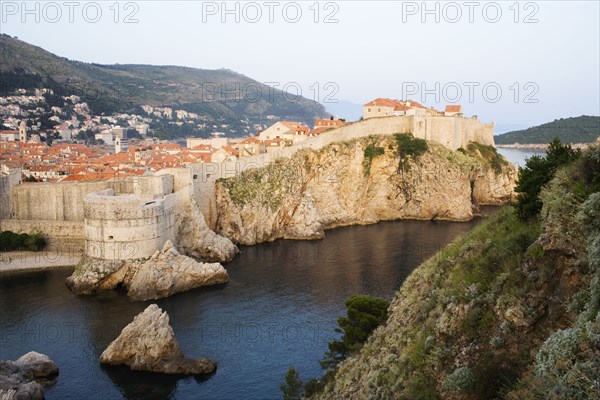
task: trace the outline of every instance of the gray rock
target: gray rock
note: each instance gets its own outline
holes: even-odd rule
[[[216,368],[216,363],[209,359],[189,359],[184,357],[176,340],[172,329],[169,323],[169,317],[167,313],[162,311],[156,304],[152,304],[135,317],[133,321],[124,328],[121,333],[105,350],[100,357],[100,363],[114,365],[128,365],[132,370],[158,372],[168,374],[176,374],[195,375],[212,373]]]
[[[54,383],[55,379],[59,372],[57,365],[47,356],[36,352],[29,352],[15,361],[10,361],[0,360],[0,400],[33,400],[44,399],[44,392],[43,385],[49,385]]]
[[[228,281],[228,273],[220,263],[202,263],[179,253],[170,240],[164,244],[162,251],[157,251],[152,257],[147,260],[118,261],[114,262],[106,260],[94,259],[84,256],[81,263],[66,281],[67,286],[75,293],[84,295],[93,294],[100,290],[106,290],[113,289],[121,285],[127,288],[129,296],[134,300],[146,300],[167,297],[176,293],[186,291],[199,287],[224,283]]]

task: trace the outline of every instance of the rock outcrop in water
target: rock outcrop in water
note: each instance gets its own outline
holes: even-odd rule
[[[29,352],[15,361],[10,361],[0,360],[0,399],[5,400],[40,400],[44,399],[44,386],[53,384],[55,379],[59,372],[57,365],[47,356],[36,352]]]
[[[452,151],[437,143],[429,142],[427,151],[417,157],[401,157],[397,140],[392,136],[372,136],[344,142],[333,143],[319,150],[300,150],[289,158],[278,160],[264,167],[244,172],[241,176],[218,180],[216,187],[218,216],[216,232],[238,243],[248,245],[281,238],[310,239],[322,237],[325,229],[346,225],[375,223],[384,220],[407,219],[434,219],[464,221],[472,218],[477,205],[501,204],[512,198],[517,174],[516,168],[498,155],[492,147],[474,144],[467,150]]]
[[[133,321],[124,328],[121,333],[106,349],[100,356],[100,362],[104,364],[117,365],[127,365],[133,370],[155,372],[169,374],[176,374],[195,375],[212,373],[216,368],[216,363],[212,360],[203,358],[199,359],[193,359],[185,358],[181,351],[169,322],[169,317],[167,313],[162,311],[156,304],[152,304],[135,317]]]
[[[73,273],[66,281],[67,286],[75,293],[85,295],[93,294],[101,290],[116,289],[120,284],[127,288],[128,296],[135,300],[145,300],[161,298],[200,287],[224,283],[228,281],[228,273],[220,263],[202,263],[181,254],[174,248],[171,242],[167,241],[161,251],[157,251],[150,259],[129,261],[117,260],[106,260],[84,257]]]

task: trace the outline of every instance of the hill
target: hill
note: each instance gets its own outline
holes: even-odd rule
[[[558,137],[562,143],[593,143],[600,134],[600,117],[596,116],[586,116],[584,115],[579,117],[565,118],[558,119],[548,123],[522,130],[514,131],[495,136],[494,140],[496,144],[548,144],[554,137]]]
[[[314,101],[282,92],[238,73],[226,69],[210,70],[173,66],[131,65],[105,65],[84,63],[63,58],[5,34],[0,36],[0,96],[12,95],[16,89],[50,88],[58,95],[64,96],[73,94],[81,97],[96,114],[106,114],[135,111],[140,105],[165,106],[172,107],[202,115],[204,123],[235,126],[242,124],[248,126],[255,124],[271,124],[273,119],[299,121],[312,124],[315,118],[329,116],[323,106]]]
[[[549,183],[543,187],[540,197],[542,211],[533,219],[520,219],[511,206],[506,207],[415,269],[396,294],[388,310],[388,321],[375,330],[362,348],[312,386],[308,397],[314,400],[343,399],[513,400],[532,399],[598,399],[600,395],[600,197],[600,148],[593,148],[572,163],[558,169]]]

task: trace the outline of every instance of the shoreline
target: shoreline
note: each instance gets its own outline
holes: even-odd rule
[[[495,148],[517,149],[522,150],[547,150],[548,146],[548,143],[542,144],[538,144],[534,143],[526,144],[514,143],[516,144],[495,144]],[[585,150],[591,146],[596,144],[594,143],[573,143],[569,145],[571,145],[573,149],[578,149]]]
[[[44,251],[37,252],[27,251],[16,251],[14,252],[6,252],[0,253],[0,274],[18,271],[34,271],[41,270],[73,267],[78,264],[82,256],[80,252],[66,252]]]
[[[25,271],[29,272],[63,268],[73,268],[79,263],[83,254],[78,252],[40,251],[41,252],[25,251],[15,251],[13,252],[0,252],[0,275],[7,273]],[[473,217],[465,221],[440,219],[413,219],[383,220],[372,223],[340,225],[326,228],[325,231],[352,226],[357,226],[376,225],[381,222],[416,221],[425,221],[467,223],[479,218],[488,218],[507,204],[499,204],[497,205],[479,205],[483,208],[473,213]],[[279,238],[275,240],[318,240],[323,238],[294,239],[290,238]],[[267,242],[262,242],[245,246],[256,246]]]

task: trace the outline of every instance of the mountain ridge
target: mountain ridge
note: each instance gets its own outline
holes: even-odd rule
[[[525,129],[508,132],[494,136],[495,143],[499,145],[512,144],[548,144],[554,137],[558,137],[563,143],[593,143],[600,134],[600,116],[591,116],[583,115],[578,117],[561,118],[547,123]]]
[[[130,111],[142,105],[169,107],[176,106],[184,110],[197,113],[208,123],[236,125],[242,120],[248,120],[248,124],[271,124],[273,119],[299,121],[312,124],[315,118],[329,117],[324,107],[315,101],[290,94],[266,85],[235,71],[223,68],[214,70],[172,65],[120,64],[107,65],[96,63],[87,63],[58,56],[42,48],[2,33],[0,37],[0,55],[3,61],[0,65],[0,95],[11,95],[17,89],[49,88],[59,95],[79,95],[97,115]]]

